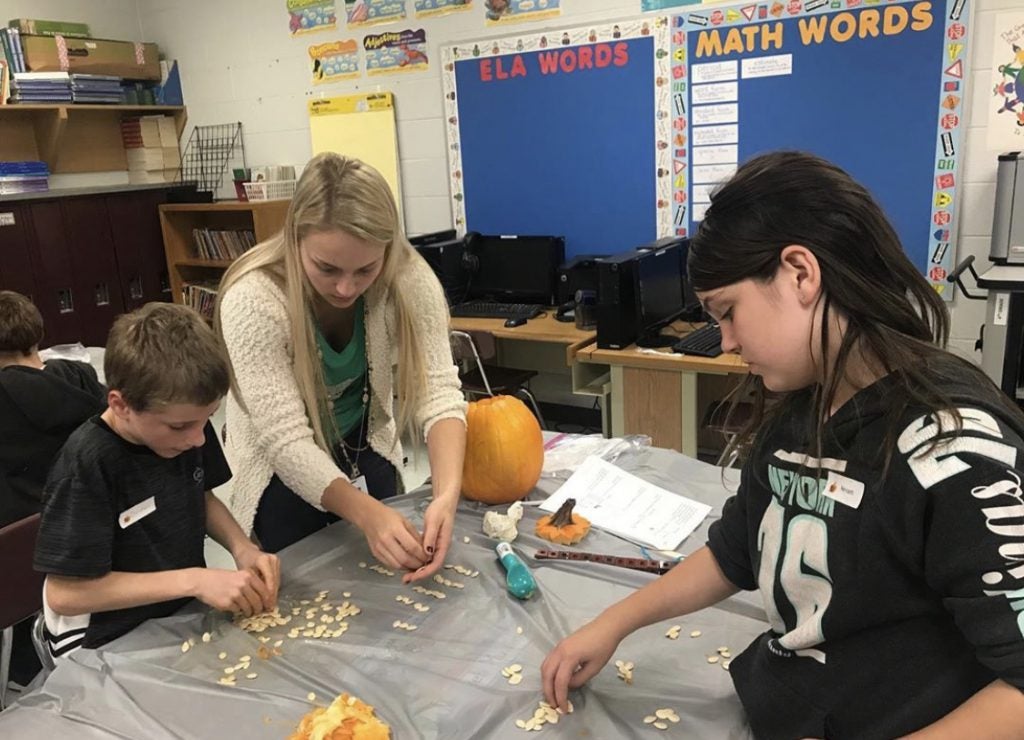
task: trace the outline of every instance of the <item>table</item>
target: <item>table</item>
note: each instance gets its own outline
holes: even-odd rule
[[[580,349],[575,356],[577,367],[574,376],[582,386],[608,379],[610,384],[610,436],[645,434],[651,437],[654,444],[679,451],[695,458],[701,417],[698,399],[698,376],[742,376],[748,373],[747,365],[736,355],[725,354],[712,358],[676,354],[669,349],[656,350],[639,348],[634,345],[622,350],[600,349],[594,344]],[[681,336],[691,325],[678,322],[672,328]]]
[[[282,552],[281,613],[291,614],[285,606],[329,589],[328,599],[338,604],[346,590],[363,612],[348,619],[350,629],[337,639],[287,638],[288,625],[265,634],[284,640],[282,657],[257,659],[258,640],[196,602],[169,618],[149,622],[98,651],[81,651],[63,660],[43,685],[0,714],[0,736],[14,738],[236,738],[284,738],[310,708],[309,691],[323,704],[345,690],[371,704],[391,726],[394,738],[522,738],[515,719],[528,719],[541,701],[539,667],[548,650],[562,637],[654,576],[604,565],[531,559],[532,552],[546,544],[531,535],[538,510],[529,507],[514,548],[531,564],[540,592],[525,603],[506,594],[503,570],[480,526],[484,506],[461,502],[449,562],[480,570],[477,579],[442,570],[445,577],[465,585],[463,589],[423,584],[448,593],[444,601],[416,593],[399,581],[358,565],[375,563],[358,531],[341,521]],[[741,594],[703,612],[645,628],[625,640],[607,667],[583,689],[572,692],[576,713],[542,729],[546,737],[621,738],[644,734],[643,717],[662,707],[673,707],[682,719],[665,736],[696,738],[748,738],[750,733],[727,671],[705,659],[723,645],[737,654],[768,625],[755,594]],[[663,449],[647,448],[628,453],[616,463],[654,483],[711,504],[714,512],[680,549],[690,553],[704,543],[708,524],[719,516],[726,494],[720,469]],[[256,679],[239,678],[237,687],[220,686],[222,650],[232,659],[249,654]],[[588,551],[636,556],[638,548],[603,532],[592,531],[579,547]],[[389,501],[397,509],[419,521],[429,493],[424,488]],[[615,659],[634,661],[634,683],[628,686],[616,678]],[[513,662],[523,666],[523,682],[513,687],[500,673]],[[544,477],[531,497],[540,499],[554,491],[560,480]],[[431,607],[420,613],[394,599],[405,594]],[[673,642],[664,637],[669,624],[682,624],[682,635]],[[396,618],[419,626],[415,632],[393,629]],[[183,654],[182,641],[196,637],[195,647]],[[726,485],[734,487],[739,474],[728,470]],[[210,644],[199,640],[204,630],[213,633]]]
[[[451,328],[459,331],[486,333],[498,340],[507,340],[518,343],[531,343],[556,347],[564,347],[564,367],[571,367],[578,351],[596,340],[596,331],[592,330],[586,331],[577,329],[573,322],[559,322],[554,317],[555,308],[551,308],[547,314],[531,319],[527,323],[517,327],[504,327],[505,319],[477,318],[451,318]],[[539,369],[531,367],[526,369]]]

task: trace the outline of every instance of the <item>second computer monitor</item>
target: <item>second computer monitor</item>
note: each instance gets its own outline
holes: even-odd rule
[[[544,305],[553,305],[557,283],[557,269],[564,261],[564,238],[551,236],[494,236],[474,234],[467,237],[467,249],[476,259],[477,265],[470,282],[470,298],[536,303]]]
[[[679,244],[672,244],[649,252],[640,258],[637,265],[637,277],[639,297],[640,315],[638,323],[641,334],[654,334],[683,313],[685,307],[683,285],[683,276],[682,251]]]

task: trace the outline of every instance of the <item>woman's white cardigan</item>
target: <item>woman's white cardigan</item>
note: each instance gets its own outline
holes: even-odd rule
[[[245,532],[250,532],[261,495],[275,472],[287,487],[321,510],[321,494],[334,479],[346,477],[330,455],[317,446],[293,373],[293,343],[283,288],[267,274],[257,269],[240,278],[222,297],[221,327],[245,409],[232,392],[227,399],[227,439],[225,451],[233,472],[228,506]],[[464,420],[466,407],[448,339],[449,317],[443,292],[429,265],[414,256],[401,270],[392,288],[411,298],[412,318],[422,349],[426,391],[414,418],[425,439],[434,423],[447,417]],[[365,293],[366,309],[365,337],[371,396],[367,439],[372,449],[392,463],[400,475],[404,456],[394,417],[394,400],[398,352],[395,308],[392,300],[379,281]]]

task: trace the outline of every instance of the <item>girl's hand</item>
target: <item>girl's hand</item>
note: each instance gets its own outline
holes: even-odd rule
[[[454,522],[454,518],[459,499],[458,495],[435,497],[425,510],[424,519],[423,547],[430,561],[412,573],[407,574],[402,578],[405,584],[433,576],[443,565],[450,545]]]
[[[414,571],[429,563],[430,558],[421,544],[418,532],[413,525],[400,514],[386,505],[367,496],[366,504],[368,508],[357,523],[362,530],[372,553],[378,560],[390,568]]]
[[[558,644],[548,655],[541,666],[543,691],[547,702],[557,709],[568,712],[568,689],[580,687],[600,671],[610,658],[621,640],[620,636],[606,626],[600,616]]]

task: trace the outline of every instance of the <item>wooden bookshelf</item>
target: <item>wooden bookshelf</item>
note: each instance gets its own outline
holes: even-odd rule
[[[172,296],[175,303],[182,303],[182,288],[185,283],[217,281],[233,260],[203,259],[199,257],[193,237],[193,228],[206,228],[224,230],[253,230],[257,243],[267,240],[282,229],[290,200],[275,200],[258,202],[238,202],[167,204],[160,206],[160,220]]]
[[[0,106],[0,161],[39,160],[46,162],[51,173],[73,173],[128,170],[127,158],[122,141],[121,120],[128,115],[173,115],[179,140],[186,122],[186,109],[182,106],[142,106],[87,104],[13,104]]]

